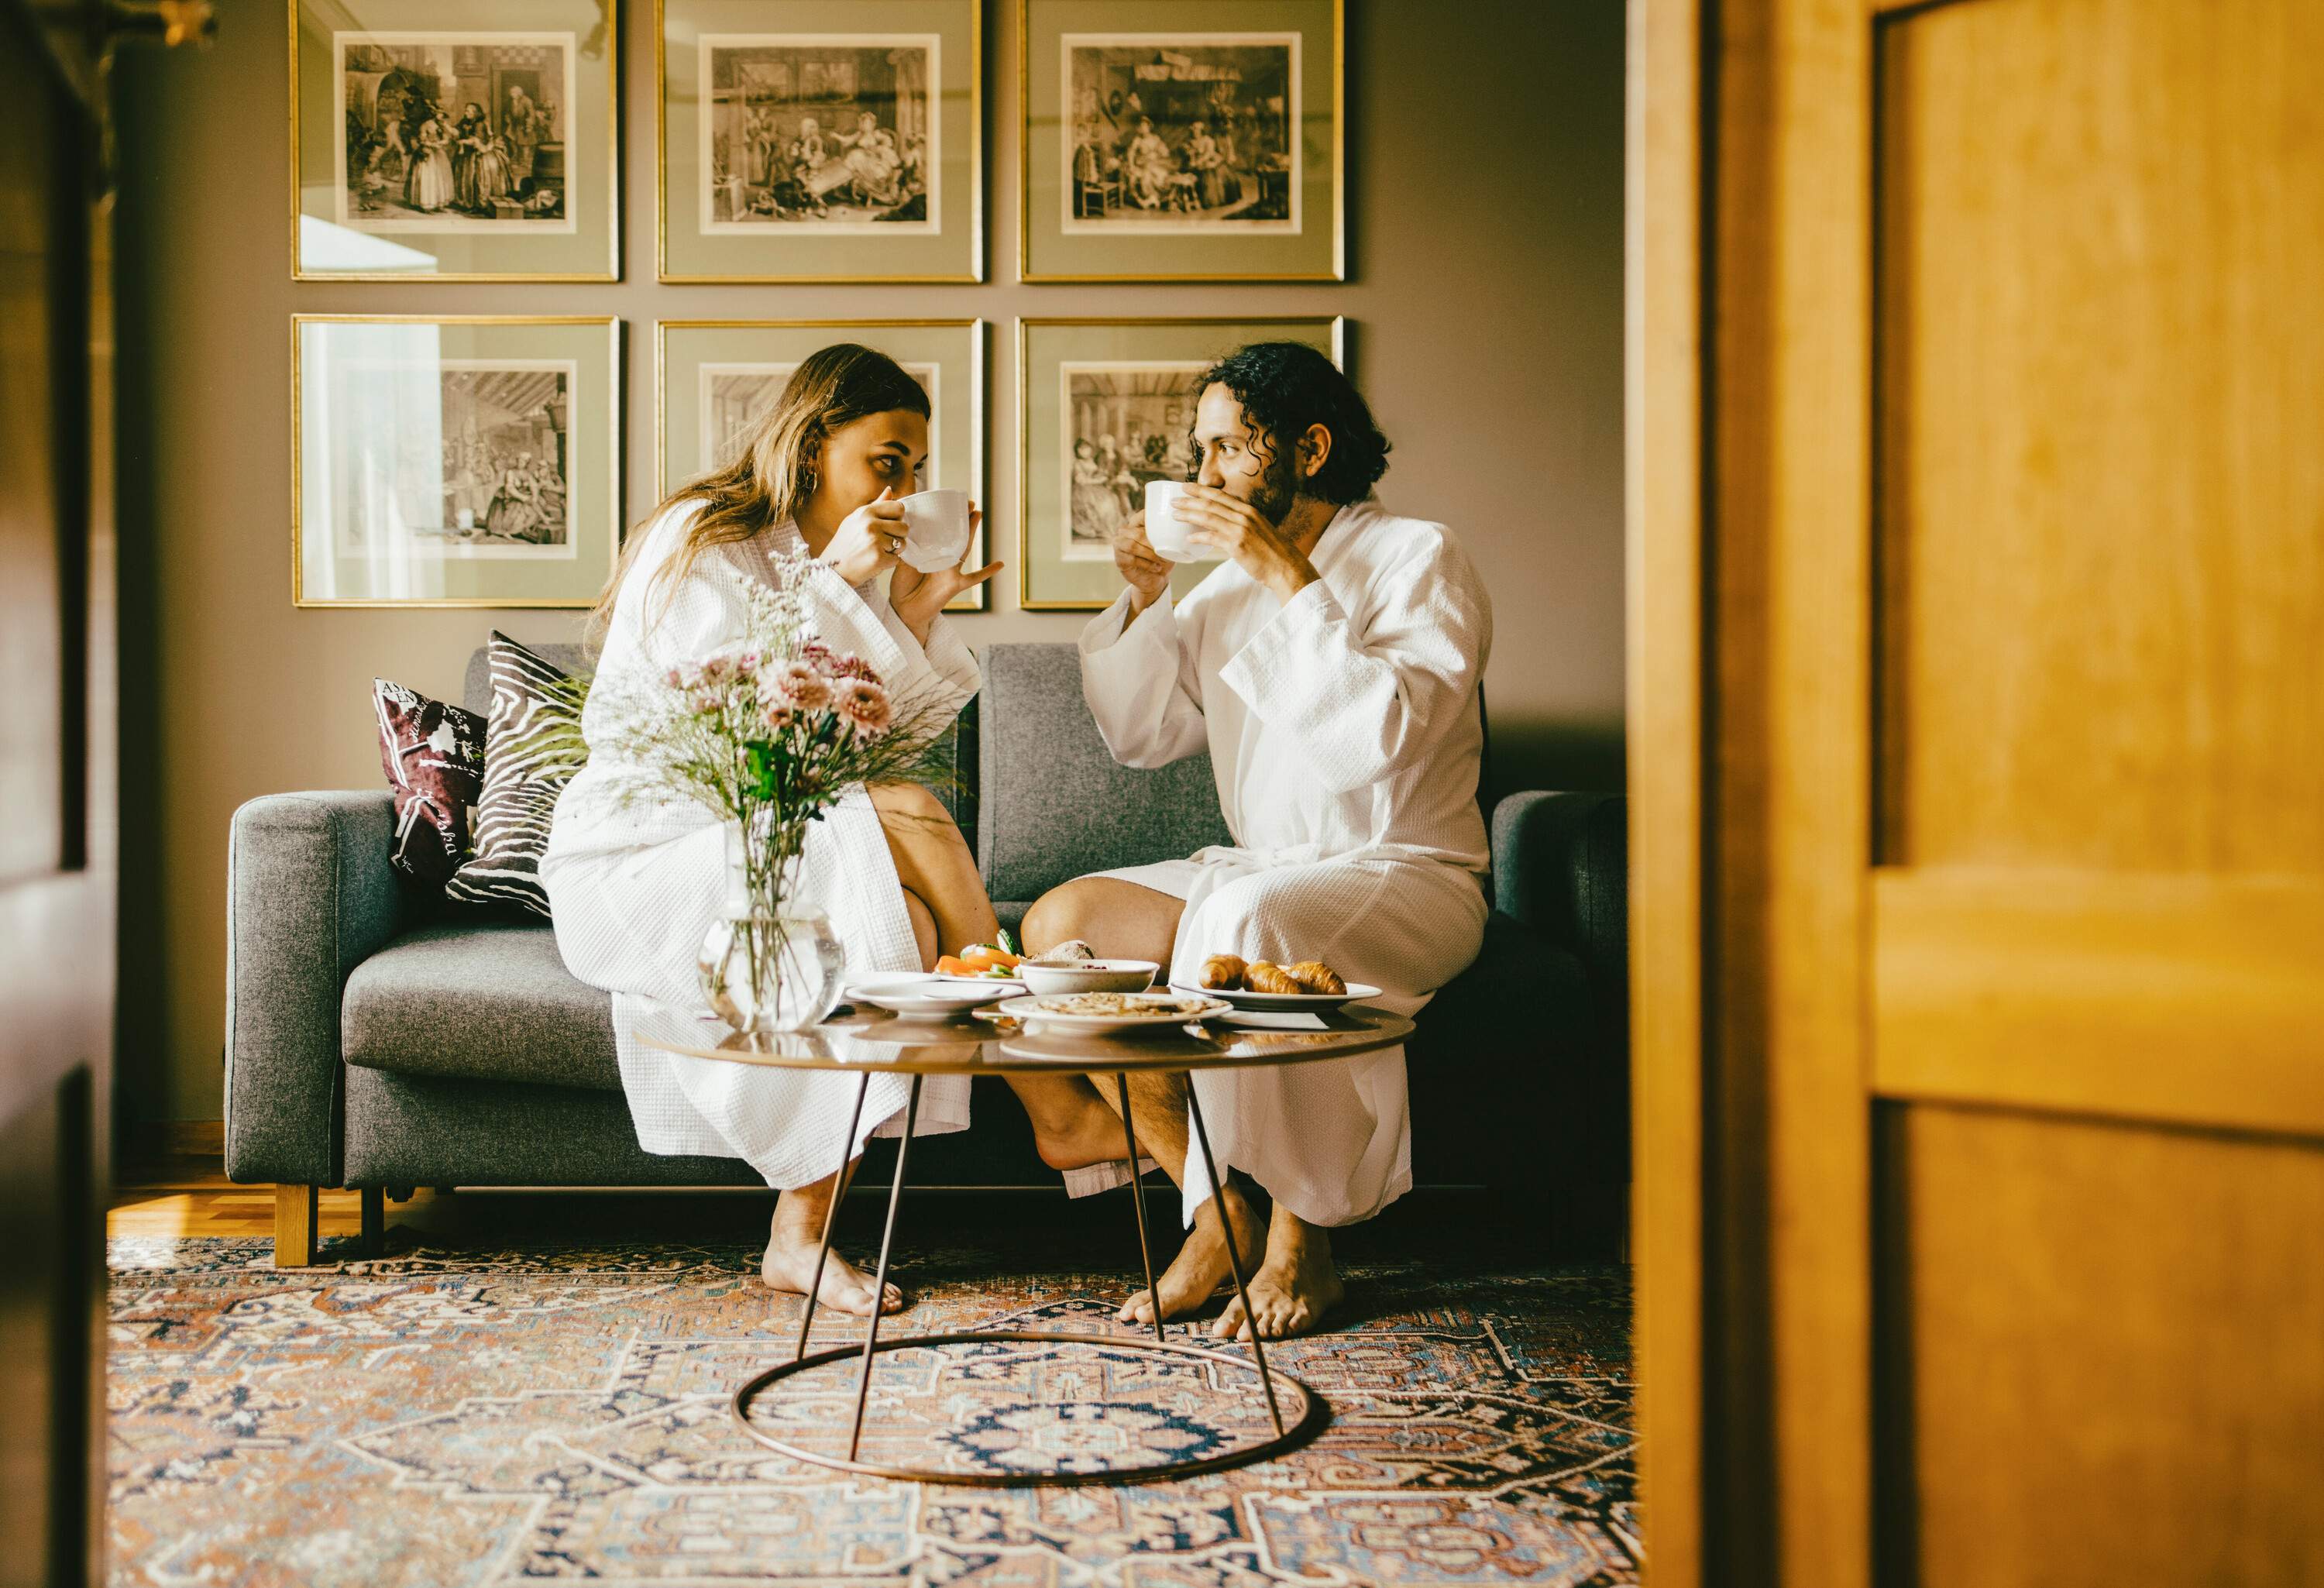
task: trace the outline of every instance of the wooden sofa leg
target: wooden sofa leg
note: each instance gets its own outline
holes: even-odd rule
[[[314,1267],[318,1241],[318,1189],[315,1185],[277,1184],[275,1190],[274,1231],[274,1259],[277,1269]]]
[[[367,1186],[360,1189],[361,1231],[361,1251],[365,1258],[377,1258],[383,1251],[385,1191],[383,1187]]]

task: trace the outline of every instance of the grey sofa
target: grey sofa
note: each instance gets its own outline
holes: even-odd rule
[[[276,1261],[300,1267],[315,1260],[315,1188],[361,1188],[365,1248],[376,1248],[386,1195],[418,1186],[670,1186],[756,1184],[739,1160],[648,1155],[636,1145],[614,1062],[608,998],[567,974],[545,921],[425,899],[388,866],[392,808],[385,789],[272,795],[245,803],[233,817],[229,856],[226,1170],[235,1182],[276,1184]],[[1496,908],[1480,961],[1424,1011],[1409,1056],[1416,1178],[1425,1185],[1486,1185],[1566,1241],[1600,1249],[1618,1238],[1628,1170],[1623,805],[1615,796],[1527,792],[1503,800],[1492,816]],[[993,645],[983,657],[984,688],[952,740],[962,775],[951,798],[1003,921],[1013,926],[1040,892],[1079,873],[1188,854],[1226,837],[1206,757],[1148,772],[1119,767],[1104,749],[1082,700],[1074,648],[1062,644]],[[976,1130],[915,1144],[913,1179],[950,1186],[1057,1186],[1035,1158],[1020,1110],[980,1080]],[[468,667],[466,704],[486,709],[484,651]]]

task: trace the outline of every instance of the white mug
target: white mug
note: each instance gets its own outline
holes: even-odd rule
[[[959,568],[971,537],[970,501],[966,492],[959,490],[928,490],[901,498],[908,534],[899,554],[901,560],[922,573]]]
[[[1145,537],[1159,555],[1172,563],[1221,561],[1222,555],[1215,547],[1193,543],[1188,537],[1191,531],[1176,517],[1176,503],[1188,490],[1187,482],[1157,479],[1145,486]]]

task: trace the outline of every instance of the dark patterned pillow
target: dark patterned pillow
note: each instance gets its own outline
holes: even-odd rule
[[[467,808],[480,801],[484,781],[487,730],[486,720],[456,706],[433,700],[393,681],[374,679],[374,702],[383,765],[392,789],[395,818],[391,863],[398,872],[432,888],[441,888],[467,854]]]
[[[475,852],[445,885],[447,898],[472,904],[522,906],[548,917],[551,909],[538,874],[558,797],[584,762],[578,717],[586,686],[498,631],[493,632],[489,651],[491,700],[484,774],[475,813]]]

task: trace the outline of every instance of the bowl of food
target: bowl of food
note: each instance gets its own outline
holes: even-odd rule
[[[1034,996],[1064,995],[1091,992],[1141,993],[1151,986],[1161,968],[1157,963],[1147,960],[1051,956],[1021,961],[1013,973]]]

